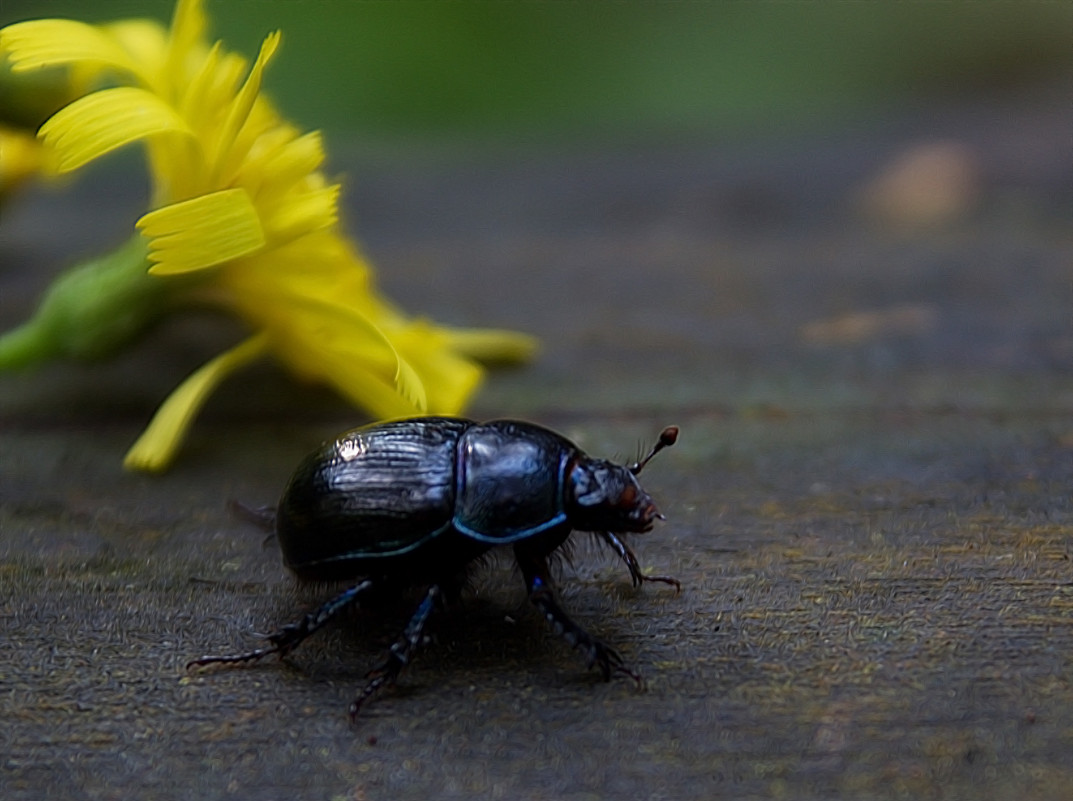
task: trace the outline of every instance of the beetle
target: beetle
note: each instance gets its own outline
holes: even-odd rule
[[[187,668],[254,661],[274,653],[283,657],[345,609],[381,595],[419,587],[425,592],[410,621],[350,706],[351,719],[384,686],[393,683],[425,641],[424,629],[436,606],[459,595],[471,565],[495,546],[511,546],[531,601],[559,635],[583,654],[589,667],[597,666],[607,681],[615,671],[641,681],[616,652],[573,621],[556,601],[548,561],[576,530],[593,532],[625,562],[635,586],[654,581],[682,587],[675,577],[646,575],[620,534],[648,532],[662,515],[635,478],[657,452],[676,443],[678,427],[667,427],[646,457],[628,466],[590,457],[564,436],[529,422],[502,420],[480,423],[461,418],[419,417],[356,428],[323,445],[298,465],[275,510],[247,510],[277,536],[285,565],[302,581],[359,580],[301,619],[265,636],[267,646],[239,654],[202,656],[187,663]]]

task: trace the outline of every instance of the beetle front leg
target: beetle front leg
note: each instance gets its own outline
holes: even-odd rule
[[[417,610],[411,618],[402,634],[390,647],[388,655],[382,663],[367,674],[371,679],[350,706],[349,713],[352,720],[356,718],[362,705],[385,685],[393,684],[401,672],[408,664],[424,641],[423,631],[442,593],[441,588],[437,585],[431,585]]]
[[[642,677],[627,667],[619,654],[612,648],[591,635],[572,620],[560,606],[555,598],[545,558],[523,553],[516,547],[515,553],[529,592],[529,598],[556,632],[573,648],[579,649],[585,654],[587,667],[598,666],[605,681],[609,681],[613,671],[623,673],[634,679],[639,685],[643,684]]]
[[[681,583],[675,578],[668,576],[650,576],[643,573],[635,554],[617,535],[609,531],[602,531],[597,534],[611,546],[628,567],[635,588],[645,582],[659,582],[673,585],[677,593],[681,591]]]
[[[278,654],[282,658],[346,608],[357,601],[374,586],[374,581],[366,580],[349,588],[337,596],[306,615],[299,621],[286,625],[274,632],[265,636],[271,645],[244,653],[231,655],[206,655],[188,662],[186,668],[215,664],[231,664],[257,660],[272,654]]]

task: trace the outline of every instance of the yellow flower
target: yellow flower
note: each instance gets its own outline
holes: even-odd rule
[[[196,371],[167,399],[125,460],[128,467],[155,470],[166,468],[202,402],[225,375],[265,353],[271,353],[299,377],[329,383],[346,398],[382,418],[421,413],[459,414],[483,375],[474,359],[512,361],[528,358],[535,345],[530,337],[506,331],[450,329],[404,315],[375,293],[370,268],[338,225],[339,185],[328,182],[320,170],[325,155],[319,133],[303,133],[282,118],[261,92],[262,77],[280,43],[279,32],[267,36],[253,64],[205,39],[205,17],[199,0],[178,0],[169,31],[146,21],[96,27],[69,20],[34,20],[0,29],[0,48],[16,71],[65,66],[92,80],[108,73],[114,85],[86,94],[55,113],[38,133],[60,172],[70,171],[133,141],[144,143],[153,184],[152,209],[136,222],[144,245],[125,248],[122,267],[111,265],[110,272],[153,287],[145,292],[146,320],[134,314],[128,328],[135,333],[159,312],[158,287],[169,287],[168,302],[208,304],[239,316],[252,331],[249,338]],[[4,365],[4,341],[0,338],[0,368]],[[112,330],[109,343],[126,335]]]
[[[17,129],[0,125],[0,200],[42,169],[42,149],[34,136]]]
[[[76,96],[70,75],[64,70],[40,70],[31,75],[18,76],[12,73],[4,59],[0,56],[0,203],[30,179],[47,174],[43,146],[34,134],[45,119]]]

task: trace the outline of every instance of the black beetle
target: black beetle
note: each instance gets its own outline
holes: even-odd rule
[[[618,534],[648,532],[661,514],[635,477],[656,453],[677,441],[678,428],[667,427],[649,454],[629,467],[590,457],[561,435],[531,423],[503,420],[481,424],[458,418],[422,417],[362,427],[346,433],[310,455],[298,466],[275,511],[260,512],[262,524],[274,526],[286,565],[303,581],[363,579],[301,619],[266,636],[270,645],[246,653],[193,659],[186,667],[252,661],[274,653],[283,656],[348,606],[381,593],[424,587],[423,599],[403,632],[349,709],[352,717],[379,688],[394,681],[422,643],[425,624],[442,596],[458,596],[472,562],[495,546],[511,545],[532,602],[570,645],[584,651],[589,668],[597,664],[606,681],[614,670],[641,680],[614,651],[569,619],[554,597],[547,559],[577,530],[594,532],[625,561],[635,586],[650,580],[681,587],[674,577],[644,575],[635,556]]]

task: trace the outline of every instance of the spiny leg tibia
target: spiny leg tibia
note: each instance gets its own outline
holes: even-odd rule
[[[351,704],[349,713],[352,720],[356,718],[363,704],[383,687],[394,683],[398,676],[411,660],[425,640],[423,631],[442,593],[441,588],[437,585],[431,585],[424,598],[401,635],[390,647],[388,654],[382,663],[367,674],[370,680]]]
[[[580,650],[585,656],[587,667],[598,666],[605,681],[610,680],[612,672],[625,673],[640,685],[644,683],[642,677],[625,665],[620,655],[612,648],[591,635],[572,620],[559,605],[555,598],[545,558],[523,553],[516,547],[516,557],[523,574],[529,594],[529,598],[555,631],[573,648]]]
[[[187,662],[186,669],[212,664],[231,664],[257,660],[272,654],[278,654],[282,658],[345,609],[357,601],[374,587],[374,581],[366,580],[349,588],[311,612],[298,621],[284,626],[276,631],[265,636],[270,645],[244,653],[229,655],[207,655]]]

